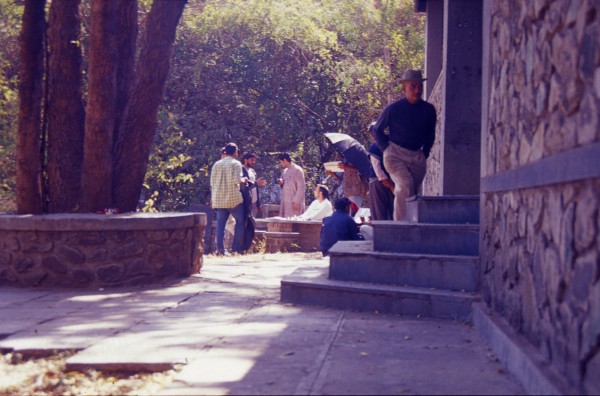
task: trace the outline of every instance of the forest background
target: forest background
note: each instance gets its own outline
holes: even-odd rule
[[[322,163],[339,158],[324,136],[326,132],[348,133],[368,148],[370,142],[367,127],[387,104],[401,96],[398,78],[406,68],[424,68],[424,16],[415,14],[413,0],[190,0],[180,22],[173,50],[170,73],[159,114],[158,126],[140,201],[140,209],[147,211],[184,211],[192,203],[208,204],[210,197],[209,182],[210,168],[219,157],[220,148],[227,142],[236,142],[243,151],[257,154],[256,171],[270,183],[260,194],[264,203],[277,202],[279,189],[274,182],[280,175],[276,154],[285,150],[306,171],[308,201],[313,186],[325,179]],[[19,33],[23,7],[18,0],[0,0],[0,111],[0,212],[15,212],[15,156],[18,109]],[[84,23],[81,43],[85,52],[89,1],[83,0],[81,10]],[[140,1],[140,21],[147,15],[151,1]]]

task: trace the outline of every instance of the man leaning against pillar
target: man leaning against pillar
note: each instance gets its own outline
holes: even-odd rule
[[[426,162],[434,142],[437,117],[435,107],[422,99],[424,78],[421,71],[408,69],[403,75],[401,81],[405,97],[387,106],[380,116],[374,128],[375,137],[378,145],[383,152],[383,162],[385,167],[394,183],[394,220],[399,221],[406,220],[406,199],[416,195],[423,180],[426,172]],[[386,129],[390,132],[385,134]]]

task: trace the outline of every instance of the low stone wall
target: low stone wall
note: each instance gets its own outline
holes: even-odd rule
[[[202,265],[203,236],[207,215],[196,213],[136,213],[115,215],[75,214],[31,215],[0,215],[0,284],[24,287],[67,287],[90,288],[152,283],[170,277],[183,277],[199,272]]]
[[[322,226],[322,221],[314,221],[294,220],[279,218],[271,218],[269,219],[257,219],[257,224],[267,224],[267,231],[264,235],[266,239],[266,253],[272,253],[282,251],[293,251],[312,252],[320,250],[320,233]]]

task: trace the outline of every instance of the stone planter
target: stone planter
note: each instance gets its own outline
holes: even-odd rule
[[[271,253],[283,251],[291,251],[312,252],[320,250],[320,234],[322,226],[322,221],[295,220],[279,218],[270,218],[266,219],[256,219],[257,229],[267,230],[259,234],[266,239],[266,252]]]
[[[203,236],[207,215],[199,213],[132,213],[115,215],[75,214],[31,215],[0,215],[0,284],[24,287],[65,287],[92,288],[153,283],[167,278],[184,277],[199,272],[202,265]]]

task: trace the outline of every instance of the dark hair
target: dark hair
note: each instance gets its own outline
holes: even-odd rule
[[[326,185],[318,184],[316,187],[319,189],[322,194],[325,200],[329,198],[329,190]]]
[[[227,143],[224,148],[225,150],[225,154],[229,155],[233,155],[238,149],[238,146],[234,143]]]
[[[341,197],[343,198],[340,198],[335,201],[334,208],[337,210],[345,210],[351,203],[350,199],[346,197]]]
[[[291,162],[291,158],[289,154],[287,153],[280,153],[277,158],[279,160],[288,160],[286,161]]]

